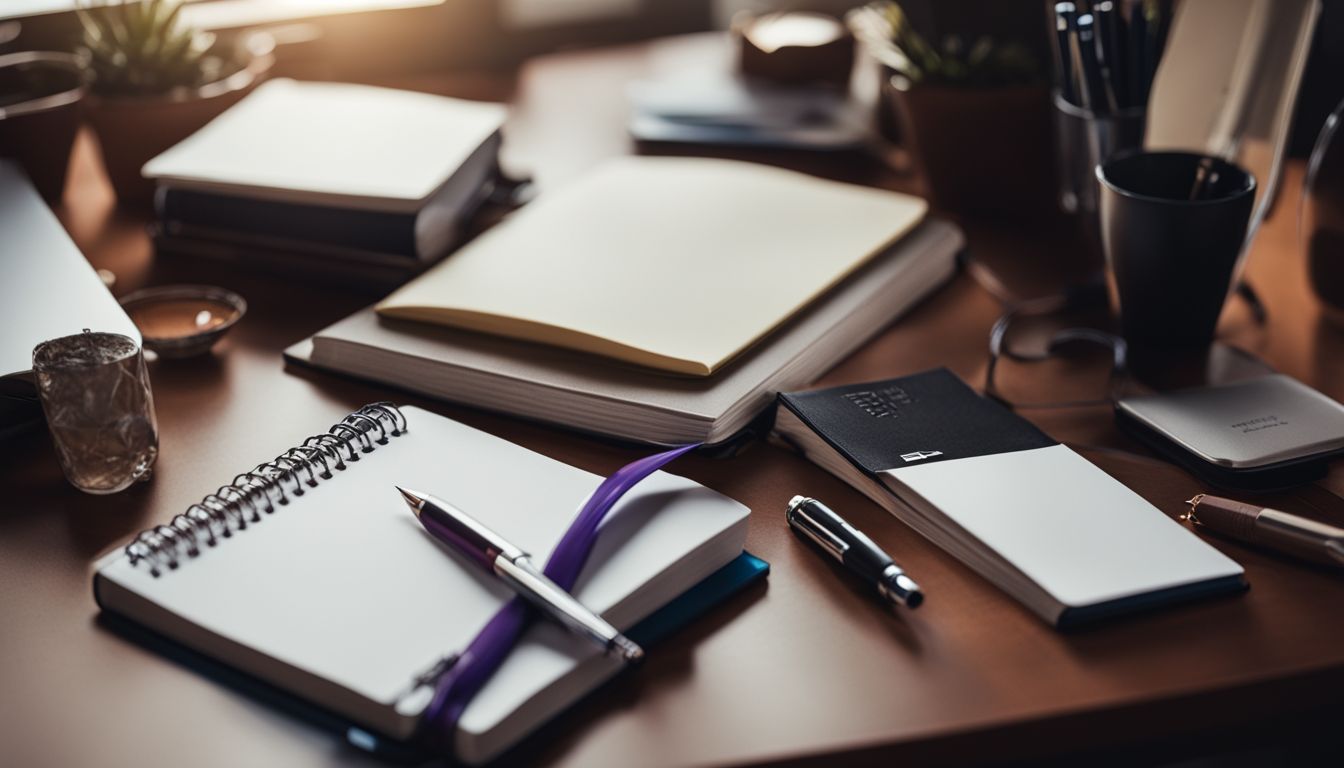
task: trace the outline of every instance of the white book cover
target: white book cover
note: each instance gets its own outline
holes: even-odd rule
[[[277,79],[265,83],[192,136],[146,163],[142,175],[174,186],[298,203],[308,203],[414,213],[453,176],[466,159],[502,127],[507,111],[503,105],[372,86]]]
[[[31,372],[33,348],[41,342],[87,330],[124,334],[140,344],[140,333],[21,170],[8,161],[0,160],[0,237],[5,242],[0,253],[0,301],[7,324],[0,336],[0,377]]]

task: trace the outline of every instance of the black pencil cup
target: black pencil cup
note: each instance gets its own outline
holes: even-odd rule
[[[1257,182],[1252,174],[1239,166],[1195,153],[1134,151],[1114,156],[1097,167],[1096,177],[1100,183],[1100,222],[1113,300],[1118,308],[1123,336],[1132,347],[1143,348],[1201,348],[1211,343],[1220,312],[1231,287],[1244,247]]]

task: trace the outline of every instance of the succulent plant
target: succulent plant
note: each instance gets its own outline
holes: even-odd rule
[[[78,14],[82,27],[82,49],[92,72],[92,88],[97,93],[122,95],[161,94],[179,87],[195,87],[220,79],[231,62],[212,52],[215,35],[186,27],[180,20],[181,0],[142,0],[110,3],[106,0],[80,0]]]
[[[1020,43],[998,42],[987,36],[981,36],[968,44],[960,35],[948,35],[938,47],[930,43],[914,28],[906,14],[896,2],[875,2],[852,11],[848,18],[851,28],[881,62],[913,84],[933,84],[972,87],[986,87],[1034,83],[1040,79],[1040,68],[1032,52]]]

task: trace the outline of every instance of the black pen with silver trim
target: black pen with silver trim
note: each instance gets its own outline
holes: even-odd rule
[[[891,603],[913,609],[923,602],[924,596],[918,585],[897,565],[892,558],[864,534],[853,527],[831,509],[817,500],[799,495],[790,500],[786,514],[787,521],[794,530],[812,541],[851,571],[875,585],[880,595]]]

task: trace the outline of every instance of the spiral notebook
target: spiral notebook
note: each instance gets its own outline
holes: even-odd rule
[[[102,608],[394,740],[412,736],[446,658],[463,648],[512,593],[428,536],[406,509],[393,484],[428,489],[460,506],[543,562],[601,478],[421,409],[380,404],[364,408],[233,481],[167,523],[141,533],[97,563],[93,589]],[[627,629],[740,556],[746,538],[747,508],[691,481],[659,471],[618,503],[574,592],[619,628]],[[488,760],[621,669],[587,643],[549,624],[536,623],[458,721],[456,755],[469,763]]]

